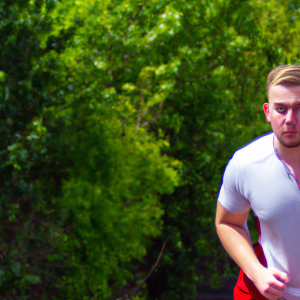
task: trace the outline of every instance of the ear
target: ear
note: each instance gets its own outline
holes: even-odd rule
[[[269,105],[268,103],[264,103],[263,107],[266,118],[266,121],[269,123],[271,123],[269,109]]]

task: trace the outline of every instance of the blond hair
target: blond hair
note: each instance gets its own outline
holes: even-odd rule
[[[277,67],[270,72],[267,79],[267,91],[269,91],[270,87],[274,85],[279,85],[279,84],[291,86],[295,86],[299,85],[300,87],[300,65],[283,65],[278,67]]]

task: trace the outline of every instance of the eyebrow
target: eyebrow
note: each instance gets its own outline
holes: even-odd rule
[[[273,105],[288,105],[284,102],[274,102]],[[297,106],[300,105],[300,100],[299,101],[298,100],[296,104]]]

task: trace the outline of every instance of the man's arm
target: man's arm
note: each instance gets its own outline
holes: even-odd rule
[[[275,278],[275,276],[280,278],[283,282],[288,282],[289,280],[286,274],[275,268],[268,269],[261,265],[257,258],[253,249],[250,237],[247,231],[242,226],[246,221],[250,210],[242,214],[235,214],[228,211],[218,202],[217,205],[216,221],[215,222],[218,235],[224,247],[229,254],[244,272],[254,283],[262,295],[271,300],[277,300],[278,297],[282,296],[285,288],[285,284]]]

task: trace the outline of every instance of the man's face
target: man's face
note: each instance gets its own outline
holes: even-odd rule
[[[300,146],[300,86],[292,86],[278,85],[276,86],[271,86],[268,94],[269,100],[269,104],[264,104],[264,111],[268,122],[271,123],[272,128],[277,138],[282,145],[289,148],[292,148]]]

